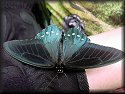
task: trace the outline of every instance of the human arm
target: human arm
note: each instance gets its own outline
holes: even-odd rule
[[[88,80],[90,91],[90,92],[93,91],[108,91],[116,89],[123,86],[123,68],[122,63],[123,65],[123,60],[120,60],[119,62],[106,66],[101,67],[97,68],[90,69],[86,69],[86,72]],[[95,35],[89,37],[91,40],[91,42],[102,45],[116,48],[123,51],[122,46],[123,32],[123,28],[121,27],[122,28],[115,29],[111,31],[109,31]]]

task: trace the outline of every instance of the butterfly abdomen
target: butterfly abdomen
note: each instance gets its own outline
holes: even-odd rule
[[[59,40],[59,44],[58,48],[59,46],[58,51],[58,61],[55,68],[56,68],[58,74],[59,73],[63,73],[64,67],[63,62],[62,64],[63,60],[63,45],[64,35],[64,31],[62,31],[62,35],[60,41]]]

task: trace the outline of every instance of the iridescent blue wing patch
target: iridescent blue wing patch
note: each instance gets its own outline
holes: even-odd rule
[[[61,31],[59,29],[56,25],[51,25],[49,26],[41,31],[41,32],[36,35],[35,39],[25,40],[16,40],[5,42],[4,45],[5,50],[13,57],[18,60],[25,63],[35,66],[45,68],[50,68],[54,67],[57,62],[58,58],[58,46],[61,35]]]
[[[62,33],[60,29],[56,26],[55,25],[51,25],[49,26],[36,35],[35,39],[25,40],[16,40],[5,42],[4,45],[5,50],[13,57],[22,62],[32,65],[44,68],[54,68],[56,64],[60,66],[58,67],[61,68],[60,63],[64,65],[64,67],[72,69],[80,69],[93,68],[102,66],[106,65],[111,64],[118,61],[124,57],[124,52],[114,48],[102,46],[97,44],[91,43],[90,42],[86,35],[83,34],[79,29],[75,28],[71,28],[67,31],[64,34],[64,38],[62,38]],[[61,40],[61,39],[63,39],[62,43]]]
[[[86,43],[90,42],[90,38],[89,40],[86,35],[84,35],[81,31],[80,33],[79,29],[75,28],[70,28],[69,30],[64,33],[64,42],[63,46],[64,44],[63,49],[64,57],[64,61],[66,61],[77,51],[81,48],[81,46],[85,45]]]
[[[48,51],[53,60],[53,61],[57,63],[58,59],[58,55],[59,43],[61,36],[61,30],[55,25],[51,25],[49,26],[41,31],[41,32],[37,34],[35,38],[41,41],[41,42],[45,47]]]
[[[82,70],[80,69],[94,68],[99,67],[110,64],[114,63],[118,61],[124,57],[124,52],[121,51],[117,49],[110,47],[108,47],[92,43],[90,43],[90,39],[84,34],[83,34],[79,28],[69,28],[68,31],[65,32],[64,45],[64,49],[63,47],[64,51],[63,50],[64,54],[64,62],[63,62],[66,68],[78,69]]]

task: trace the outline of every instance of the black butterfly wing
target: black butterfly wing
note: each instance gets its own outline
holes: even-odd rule
[[[12,57],[24,63],[35,66],[45,68],[51,68],[55,66],[49,53],[42,43],[38,40],[36,39],[32,39],[30,40],[16,40],[5,42],[3,46],[4,46],[5,51],[9,53]]]
[[[4,45],[5,50],[14,58],[24,63],[25,63],[35,66],[45,68],[50,68],[54,67],[58,60],[58,44],[60,40],[61,36],[61,32],[59,28],[55,25],[51,25],[49,26],[44,29],[39,33],[36,35],[35,39],[25,40],[16,40],[5,42]]]
[[[92,43],[87,43],[81,47],[76,53],[72,55],[72,57],[65,62],[65,66],[68,68],[77,69],[81,69],[94,68],[103,66],[111,64],[116,62],[120,60],[125,56],[124,54],[125,53],[117,49],[110,47],[108,47]]]

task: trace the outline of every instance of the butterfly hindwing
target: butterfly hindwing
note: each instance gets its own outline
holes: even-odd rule
[[[65,35],[64,42],[63,50],[64,54],[64,61],[68,60],[68,58],[70,58],[80,47],[88,42],[89,42],[89,40],[86,35],[85,35],[80,31],[78,30],[80,29],[75,28],[71,28],[67,31],[66,31],[64,35]]]
[[[16,40],[5,42],[4,45],[5,50],[13,57],[18,60],[27,64],[43,68],[53,68],[58,63],[59,57],[59,55],[63,55],[61,56],[61,62],[63,59],[63,63],[66,68],[76,69],[80,69],[93,68],[102,66],[110,64],[118,61],[124,57],[124,53],[121,51],[117,49],[100,45],[92,43],[91,44],[89,38],[84,34],[77,28],[71,28],[64,32],[64,38],[61,38],[62,34],[61,30],[55,25],[51,25],[49,26],[36,35],[35,39],[25,40]],[[63,39],[63,44],[60,46],[61,41],[59,40]]]
[[[50,55],[55,63],[56,62],[58,61],[58,55],[59,43],[61,36],[61,30],[55,25],[51,25],[41,31],[40,34],[39,32],[35,38],[41,41],[42,45],[43,44],[50,54]]]
[[[31,65],[40,67],[45,68],[50,68],[54,67],[57,62],[58,58],[58,44],[61,37],[61,32],[59,28],[55,25],[51,25],[49,26],[41,31],[41,32],[36,35],[35,39],[17,40],[9,41],[4,43],[4,47],[5,49],[11,56],[20,61]]]

